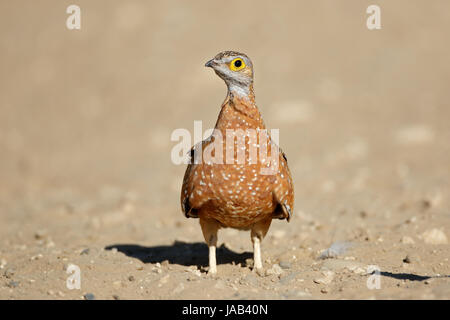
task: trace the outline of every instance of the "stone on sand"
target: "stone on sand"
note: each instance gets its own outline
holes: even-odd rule
[[[266,271],[266,275],[280,275],[284,272],[283,271],[279,264],[274,264],[271,268]]]
[[[406,244],[413,244],[416,242],[413,240],[414,239],[408,236],[403,236],[400,241],[401,243]]]
[[[320,284],[329,284],[333,281],[335,273],[332,271],[326,270],[328,271],[324,271],[321,273],[325,276],[321,278],[317,278],[313,280],[315,283]]]
[[[446,235],[442,230],[435,228],[434,229],[430,229],[426,231],[421,235],[425,243],[436,245],[445,244],[449,243]]]

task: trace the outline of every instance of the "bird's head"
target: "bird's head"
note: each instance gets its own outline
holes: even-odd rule
[[[248,95],[251,90],[253,82],[253,66],[249,57],[245,54],[233,51],[225,51],[218,54],[212,59],[207,62],[204,66],[213,68],[216,74],[225,81],[230,91],[243,95]]]

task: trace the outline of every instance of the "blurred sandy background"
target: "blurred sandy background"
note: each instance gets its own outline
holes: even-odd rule
[[[214,299],[383,298],[450,299],[449,230],[450,226],[449,173],[450,158],[449,57],[450,3],[446,1],[285,1],[281,3],[258,1],[74,1],[0,1],[0,299],[78,299],[91,292],[97,299],[158,299],[209,298]],[[207,277],[202,268],[207,262],[207,250],[197,220],[183,218],[179,205],[179,194],[185,166],[172,165],[170,133],[177,128],[193,129],[193,120],[203,120],[204,129],[214,126],[225,92],[225,84],[203,64],[223,49],[246,52],[254,61],[256,101],[269,128],[280,128],[280,143],[288,157],[296,188],[296,211],[291,223],[274,221],[262,248],[268,275],[260,278],[249,270],[251,246],[249,234],[230,230],[221,231],[217,278]],[[82,290],[67,290],[65,269],[72,262],[82,269]],[[366,28],[366,7],[371,4],[380,5],[382,30],[370,31]],[[66,7],[74,2],[81,7],[81,30],[66,29]],[[377,265],[382,270],[380,291],[367,289],[366,265]],[[351,244],[351,248],[332,259],[317,259],[321,252],[340,240]]]

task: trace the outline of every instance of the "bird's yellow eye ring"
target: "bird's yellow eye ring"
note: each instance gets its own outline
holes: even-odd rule
[[[239,58],[235,58],[237,59],[232,60],[229,66],[229,68],[233,71],[238,71],[244,68],[245,68],[245,64],[243,60],[244,59]]]

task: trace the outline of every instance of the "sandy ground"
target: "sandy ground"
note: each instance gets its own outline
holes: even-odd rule
[[[297,299],[450,299],[450,195],[449,58],[450,3],[446,1],[290,1],[280,4],[240,1],[183,3],[131,1],[76,1],[82,9],[82,30],[70,31],[65,26],[66,8],[73,1],[0,1],[0,299]],[[262,247],[265,274],[253,273],[250,234],[227,229],[219,233],[218,276],[206,274],[207,251],[197,220],[184,218],[179,207],[179,194],[185,166],[172,164],[170,154],[175,142],[169,138],[175,128],[193,129],[194,120],[203,120],[204,130],[214,125],[226,87],[203,63],[224,49],[242,50],[254,60],[256,99],[268,127],[280,129],[280,143],[288,157],[295,184],[296,202],[292,222],[274,221]],[[370,31],[365,26],[367,5],[376,3],[382,7],[382,30]],[[71,290],[66,287],[67,269],[72,263],[81,269],[81,288]],[[371,264],[380,269],[379,279],[367,269]]]

